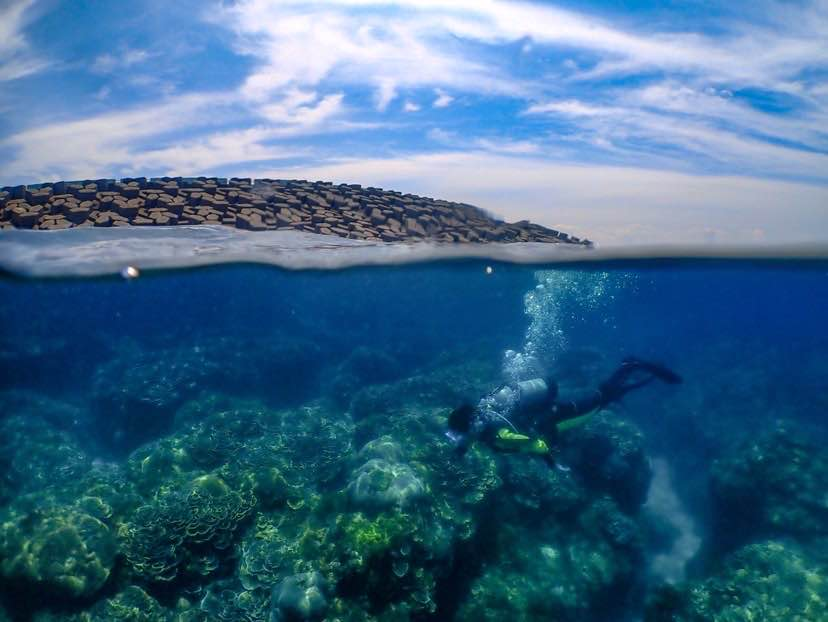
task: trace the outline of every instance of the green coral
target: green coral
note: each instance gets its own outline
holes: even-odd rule
[[[327,537],[328,528],[317,521],[308,507],[294,513],[273,517],[258,513],[253,529],[248,530],[238,548],[240,552],[239,578],[244,588],[250,590],[271,588],[284,576],[314,570],[322,547]]]
[[[198,619],[207,622],[270,622],[270,591],[240,589],[238,585],[232,581],[219,581],[208,588],[200,603],[200,609],[206,617]]]
[[[153,503],[140,507],[130,521],[121,527],[119,533],[126,558],[133,572],[146,579],[159,582],[168,582],[183,574],[207,575],[217,568],[221,553],[232,546],[236,529],[254,509],[256,501],[252,491],[233,491],[223,480],[213,475],[207,475],[195,479],[182,490],[176,488],[161,490]]]
[[[114,565],[117,547],[114,535],[105,523],[89,514],[71,506],[57,506],[35,510],[11,508],[0,520],[0,569],[4,577],[32,582],[72,597],[87,597],[98,591],[107,581]]]
[[[77,622],[162,622],[169,619],[168,612],[152,597],[140,588],[135,586],[130,586],[113,597],[98,603],[91,608],[89,612],[84,612],[78,616]]]

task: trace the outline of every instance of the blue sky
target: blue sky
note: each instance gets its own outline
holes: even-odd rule
[[[502,0],[359,0],[115,1],[0,0],[0,185],[54,180],[139,175],[236,175],[307,178],[366,184],[475,203],[511,220],[525,218],[608,243],[828,241],[828,2],[623,1],[509,2]]]

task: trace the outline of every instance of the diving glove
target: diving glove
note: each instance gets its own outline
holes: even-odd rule
[[[511,452],[541,455],[547,455],[552,452],[546,442],[540,438],[533,438],[513,431],[507,428],[500,428],[495,436],[493,445],[498,449],[505,452]]]

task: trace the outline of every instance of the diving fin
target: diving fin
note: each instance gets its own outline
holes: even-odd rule
[[[657,378],[668,384],[678,384],[682,383],[682,378],[678,374],[661,364],[645,361],[631,357],[624,360],[623,365],[630,365],[648,372]]]

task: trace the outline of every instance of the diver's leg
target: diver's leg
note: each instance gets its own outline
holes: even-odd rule
[[[644,386],[657,379],[670,384],[677,384],[682,381],[679,375],[662,365],[633,358],[626,358],[619,367],[605,382],[598,387],[605,400],[604,405],[620,399],[629,392]],[[635,373],[645,373],[644,377],[638,380],[629,380]]]

